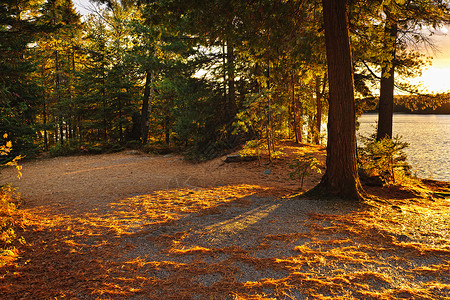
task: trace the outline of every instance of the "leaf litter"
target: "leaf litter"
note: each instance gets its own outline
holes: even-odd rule
[[[360,205],[320,200],[298,198],[296,187],[286,184],[289,160],[281,158],[272,167],[272,176],[260,175],[267,166],[258,166],[255,161],[229,165],[217,160],[206,165],[192,166],[178,159],[170,163],[162,157],[121,154],[91,157],[63,158],[54,160],[24,163],[24,178],[37,178],[23,183],[24,197],[28,204],[22,212],[27,223],[20,232],[27,242],[18,246],[18,258],[2,267],[0,273],[0,299],[250,299],[449,299],[450,285],[450,201],[442,197],[434,197],[432,192],[448,194],[448,183],[423,182],[419,184],[388,188],[368,188],[382,200]],[[67,178],[57,182],[61,167],[84,176],[70,178],[73,190],[60,186]],[[285,151],[292,155],[305,150],[321,153],[306,146],[296,147],[287,144]],[[186,179],[177,184],[163,185],[173,177]],[[89,180],[94,191],[78,189]],[[316,176],[305,183],[311,188],[317,180]],[[145,173],[145,167],[151,169],[153,177]],[[120,174],[127,174],[127,180],[121,179]],[[109,193],[118,185],[117,193]]]

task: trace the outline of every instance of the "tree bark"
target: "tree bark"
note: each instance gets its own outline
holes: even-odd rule
[[[58,50],[55,50],[55,74],[56,72],[55,81],[56,86],[57,102],[60,106],[61,104],[61,94],[60,79],[59,58]],[[59,114],[59,129],[60,145],[64,144],[63,123],[63,114],[60,109]]]
[[[324,76],[322,84],[322,89],[321,87],[320,76],[319,78],[317,75],[315,84],[316,104],[316,126],[314,139],[314,143],[316,144],[320,144],[320,140],[322,121],[321,123],[322,117],[322,99],[324,95],[325,91],[326,81],[326,76]]]
[[[303,143],[303,124],[304,126],[303,117],[303,104],[301,101],[300,96],[297,96],[296,101],[297,114],[296,115],[297,121],[297,125],[296,132],[297,130],[298,143]]]
[[[43,108],[43,116],[44,134],[44,147],[45,151],[48,151],[49,147],[48,146],[48,140],[47,123],[47,101],[48,100],[44,99]]]
[[[102,99],[103,122],[104,130],[103,135],[104,133],[104,141],[108,141],[108,122],[107,109],[106,88],[106,66],[105,55],[101,53],[101,69],[102,75],[101,79],[102,85],[101,89]],[[101,140],[100,136],[99,135],[99,140]]]
[[[151,103],[153,96],[153,71],[146,70],[146,79],[144,89],[144,95],[142,108],[141,113],[141,138],[142,144],[146,144],[148,139],[149,122],[149,118],[151,111]]]
[[[377,134],[377,141],[378,141],[384,138],[392,138],[394,103],[394,87],[395,81],[394,77],[395,71],[396,41],[398,31],[397,22],[391,22],[385,26],[386,40],[386,44],[385,46],[388,50],[388,56],[392,60],[385,62],[382,68],[382,74],[380,82],[380,93],[379,110]],[[389,13],[386,14],[389,18]]]
[[[227,41],[227,66],[228,88],[228,106],[229,120],[234,119],[237,111],[236,99],[235,78],[235,61],[234,48],[233,44],[229,41]]]
[[[298,111],[295,99],[295,87],[294,76],[291,77],[292,93],[292,99],[291,97],[292,105],[292,111],[293,125],[293,129],[296,143],[299,143],[298,128],[298,122],[297,117]]]
[[[362,196],[362,188],[358,176],[356,158],[356,124],[353,74],[347,14],[347,0],[323,0],[323,7],[329,82],[329,106],[327,156],[326,163],[327,169],[320,183],[314,190],[327,195],[349,200],[359,200]]]

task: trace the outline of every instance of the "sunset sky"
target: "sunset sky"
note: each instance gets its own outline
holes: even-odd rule
[[[443,27],[443,28],[432,37],[436,44],[438,51],[433,53],[433,52],[424,50],[424,55],[433,56],[432,65],[424,71],[421,77],[417,78],[411,79],[412,84],[422,82],[424,87],[431,92],[445,92],[450,90],[450,26]],[[89,0],[73,0],[74,3],[78,11],[82,14],[89,14],[88,8],[93,7]]]
[[[415,82],[422,81],[429,90],[433,92],[444,92],[450,90],[450,26],[442,28],[440,32],[436,34],[433,38],[434,39],[439,51],[436,53],[425,53],[433,57],[432,66],[425,70],[420,78],[413,79],[414,84]]]

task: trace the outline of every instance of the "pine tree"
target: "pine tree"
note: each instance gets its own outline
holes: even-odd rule
[[[46,32],[39,36],[37,43],[39,53],[36,57],[38,64],[40,79],[45,88],[46,92],[42,105],[41,113],[44,149],[47,149],[50,144],[50,135],[52,138],[51,144],[58,141],[62,144],[66,141],[75,137],[78,125],[77,121],[74,85],[76,80],[75,76],[76,62],[77,57],[76,50],[77,46],[80,42],[81,19],[79,14],[75,11],[72,0],[48,0],[43,6],[41,10],[42,15],[39,21],[41,26],[46,28]]]
[[[39,87],[32,79],[35,68],[32,58],[32,44],[41,29],[37,26],[36,21],[38,14],[38,5],[33,1],[24,0],[19,2],[8,0],[1,3],[0,8],[0,132],[7,133],[14,146],[12,153],[12,157],[20,154],[28,154],[33,153],[36,149],[34,143],[35,133],[34,126],[34,121],[37,111],[37,104],[41,96],[42,91]]]
[[[349,200],[360,200],[363,193],[357,172],[356,151],[356,122],[354,92],[352,63],[348,22],[348,11],[347,0],[323,0],[323,9],[328,67],[329,85],[330,90],[329,100],[328,137],[327,150],[326,171],[320,183],[312,192],[324,192],[328,195],[336,196]]]

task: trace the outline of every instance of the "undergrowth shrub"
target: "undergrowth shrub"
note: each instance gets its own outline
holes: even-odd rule
[[[269,155],[269,148],[267,144],[267,140],[263,139],[254,139],[256,140],[251,140],[247,141],[240,152],[241,156],[257,156],[260,163],[261,163],[261,156],[264,155]],[[277,159],[278,158],[284,154],[284,153],[275,149],[274,144],[270,149],[270,154],[269,161],[273,158]]]
[[[17,208],[20,199],[18,195],[12,187],[8,185],[2,185],[0,188],[0,266],[11,260],[17,253],[17,251],[13,245],[14,242],[22,240],[17,237],[15,230],[19,223],[19,218],[17,212]],[[7,165],[13,166],[17,167],[19,179],[21,176],[21,167],[16,162],[22,157],[17,156],[5,164],[0,164],[0,168]],[[11,153],[12,144],[9,140],[5,145],[0,145],[0,156],[6,156]],[[5,133],[2,137],[5,139],[9,136]]]
[[[141,149],[142,147],[141,141],[137,140],[130,140],[125,143],[125,147],[128,149],[137,150]]]
[[[12,244],[17,238],[16,233],[14,229],[18,224],[17,215],[17,207],[19,203],[20,199],[18,195],[13,188],[8,185],[0,186],[0,258],[4,252],[8,250],[12,251]]]
[[[61,144],[57,144],[49,149],[49,155],[52,157],[64,156],[68,156],[80,153],[80,144],[77,142],[69,141],[64,142],[66,143]]]
[[[319,167],[319,162],[316,158],[309,154],[304,154],[299,157],[293,160],[293,161],[289,166],[290,169],[294,169],[289,174],[290,179],[295,180],[299,179],[301,184],[300,189],[304,188],[303,187],[305,177],[314,174],[312,172],[321,173],[321,169]]]
[[[49,149],[49,153],[50,157],[67,156],[83,154],[98,154],[119,152],[124,150],[127,148],[122,145],[118,143],[81,143],[77,141],[72,141],[68,140],[63,144],[58,144],[54,146]]]
[[[401,141],[401,137],[396,136],[393,139],[385,138],[379,141],[376,140],[375,135],[368,137],[361,137],[363,145],[362,147],[358,147],[358,166],[362,177],[378,177],[381,181],[382,184],[392,183],[396,183],[396,174],[400,174],[410,176],[410,166],[407,162],[407,156],[403,150],[410,145],[406,142]]]

